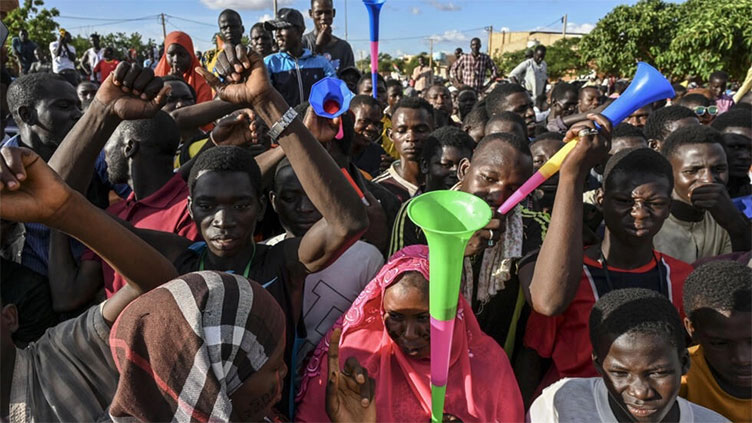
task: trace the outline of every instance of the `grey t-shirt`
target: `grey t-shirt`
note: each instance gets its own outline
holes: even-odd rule
[[[91,308],[79,317],[64,322],[47,330],[41,338],[24,349],[17,349],[12,380],[9,417],[11,422],[71,422],[96,421],[102,417],[111,402],[117,387],[119,375],[113,360],[108,341],[110,330],[102,315],[102,304]]]
[[[329,60],[334,68],[337,72],[343,69],[354,66],[354,57],[352,49],[348,42],[332,35],[332,39],[324,48],[321,54]],[[303,35],[303,41],[304,47],[315,53],[316,33],[313,31]]]
[[[602,378],[565,378],[544,389],[541,395],[535,400],[530,409],[527,420],[532,423],[571,422],[593,422],[614,423],[618,422],[608,403],[608,392]],[[680,410],[679,423],[685,423],[700,422],[705,423],[725,422],[729,421],[716,412],[690,402],[680,397],[676,397]]]

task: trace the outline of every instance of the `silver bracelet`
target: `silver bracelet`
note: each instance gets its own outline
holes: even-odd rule
[[[297,112],[293,108],[289,108],[284,114],[270,129],[268,133],[272,143],[276,143],[277,140],[281,134],[293,120],[294,118],[298,116]]]

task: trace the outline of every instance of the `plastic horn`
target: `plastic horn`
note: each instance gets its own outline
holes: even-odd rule
[[[331,119],[335,118],[341,115],[349,109],[350,102],[354,96],[347,86],[345,82],[339,79],[331,77],[326,77],[312,85],[309,97],[309,102],[315,113],[319,116]],[[340,121],[339,131],[335,138],[340,140],[343,136],[343,131],[342,122]]]
[[[378,67],[379,23],[379,16],[381,8],[385,1],[386,0],[362,0],[367,9],[369,14],[370,32],[370,43],[372,86],[372,97],[377,98]]]
[[[621,96],[612,103],[601,113],[615,126],[639,108],[658,100],[673,97],[675,93],[669,81],[656,69],[644,62],[638,62],[637,69],[632,82]],[[578,140],[575,139],[569,142],[554,155],[502,204],[498,210],[502,215],[507,213],[547,179],[558,172],[564,159],[575,146]]]
[[[413,222],[423,229],[429,248],[429,298],[431,365],[431,419],[433,423],[442,422],[452,340],[465,250],[470,237],[478,230],[488,224],[492,216],[492,210],[485,201],[471,194],[459,191],[440,190],[426,193],[414,198],[408,206],[408,215]]]

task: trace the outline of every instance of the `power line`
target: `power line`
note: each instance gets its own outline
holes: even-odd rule
[[[380,41],[393,41],[404,40],[419,39],[423,39],[432,37],[437,34],[432,34],[428,35],[424,35],[406,37],[388,38],[380,38]],[[458,33],[464,33],[471,32],[484,29],[484,27],[479,27],[477,28],[473,28],[464,30],[456,31]],[[370,39],[353,39],[352,42],[363,42],[370,41]]]
[[[214,28],[218,27],[215,25],[217,24],[211,24],[194,20],[179,17],[171,15],[165,14],[166,17],[168,17],[179,20],[187,22],[206,26]]]
[[[123,19],[110,19],[103,23],[87,25],[83,25],[74,27],[69,27],[66,29],[71,30],[76,29],[96,27],[101,26],[105,26],[123,23],[127,22],[140,21],[152,19],[156,18],[160,15],[150,15],[152,16],[147,16],[139,18]]]

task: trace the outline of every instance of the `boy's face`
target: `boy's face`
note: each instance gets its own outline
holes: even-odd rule
[[[639,109],[634,112],[628,117],[627,116],[626,122],[632,125],[640,128],[644,127],[650,114],[652,110],[652,106],[650,104]]]
[[[752,327],[749,323],[752,319],[752,312],[724,311],[703,308],[692,313],[692,322],[685,318],[685,325],[694,340],[702,346],[705,359],[712,370],[716,380],[724,391],[739,398],[750,398],[752,394]]]
[[[443,111],[449,115],[451,115],[453,106],[452,103],[451,95],[448,90],[444,87],[438,86],[433,86],[426,92],[425,98],[435,109]]]
[[[535,130],[535,114],[532,100],[527,92],[517,92],[506,97],[506,106],[504,111],[510,111],[520,116],[525,120],[528,138],[534,136]]]
[[[676,149],[669,159],[673,169],[675,183],[673,197],[688,204],[693,204],[691,198],[692,192],[699,187],[710,184],[721,184],[726,185],[728,181],[728,166],[725,152],[721,144],[710,143],[706,144],[687,144]]]
[[[377,79],[377,99],[381,104],[384,108],[388,104],[387,91],[384,83]],[[365,95],[372,96],[372,90],[373,88],[372,81],[370,78],[362,81],[359,85],[357,95]]]
[[[742,178],[747,175],[752,165],[752,128],[736,127],[730,127],[723,131],[723,138],[728,155],[729,173],[731,177]]]
[[[578,105],[580,113],[584,113],[594,109],[599,106],[599,92],[597,89],[590,87],[592,88],[583,88],[581,91]]]
[[[601,190],[598,195],[597,199],[602,209],[606,226],[610,234],[623,242],[630,244],[641,244],[645,242],[651,242],[670,212],[671,196],[671,188],[668,180],[664,177],[647,174],[641,175],[632,175],[624,173],[617,173],[611,177],[607,191]]]
[[[521,186],[533,173],[532,158],[518,151],[509,145],[499,141],[492,141],[488,144],[484,144],[480,152],[477,148],[472,157],[472,161],[462,160],[458,174],[461,182],[460,190],[473,194],[485,200],[494,211]]]
[[[423,143],[430,135],[433,129],[431,118],[426,110],[421,108],[417,109],[406,108],[402,107],[397,109],[393,115],[392,120],[392,127],[389,135],[402,159],[408,161],[418,162],[420,156]]]
[[[714,78],[709,81],[708,88],[713,96],[714,100],[718,98],[725,92],[726,88],[727,80]]]
[[[450,189],[458,182],[457,169],[461,160],[470,157],[470,151],[464,151],[452,146],[443,146],[440,154],[434,154],[431,158],[429,164],[422,161],[421,165],[422,171],[426,175],[426,185],[428,191],[442,189]]]
[[[654,334],[627,333],[617,337],[610,346],[605,356],[600,363],[596,359],[595,364],[605,382],[611,397],[619,408],[613,411],[618,415],[626,413],[633,420],[639,422],[661,422],[676,404],[676,400],[681,384],[681,376],[689,370],[689,358],[686,351],[680,356],[675,346],[662,336]]]
[[[393,108],[403,97],[403,92],[402,87],[396,86],[390,86],[387,90],[387,97],[388,107]]]
[[[352,109],[354,117],[354,135],[353,142],[364,147],[375,141],[380,137],[383,126],[381,119],[382,115],[379,107],[365,104]]]
[[[279,217],[280,222],[286,231],[292,234],[296,237],[302,237],[322,216],[310,200],[307,195],[291,167],[287,166],[279,171],[275,177],[275,192],[271,193],[272,204]]]
[[[207,243],[209,249],[215,256],[224,257],[234,257],[253,242],[252,238],[258,217],[263,215],[263,207],[247,173],[243,172],[206,171],[197,178],[189,200],[189,209],[193,219],[199,227],[203,238]]]

